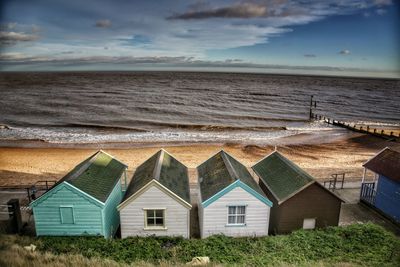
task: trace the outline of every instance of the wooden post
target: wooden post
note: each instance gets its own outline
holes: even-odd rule
[[[370,127],[368,125],[367,128],[367,132],[369,132]]]
[[[17,199],[12,199],[7,202],[9,215],[10,220],[11,232],[14,233],[20,233],[23,225],[22,224],[22,223],[19,200]]]
[[[365,180],[366,174],[367,169],[364,167],[363,175],[362,180],[362,184],[363,184]]]

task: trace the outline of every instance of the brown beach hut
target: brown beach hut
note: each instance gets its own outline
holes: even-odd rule
[[[297,229],[311,229],[338,225],[342,200],[332,192],[317,182],[314,178],[281,154],[275,151],[258,162],[252,168],[259,177],[259,185],[273,204],[271,209],[269,234],[277,234],[288,233]]]

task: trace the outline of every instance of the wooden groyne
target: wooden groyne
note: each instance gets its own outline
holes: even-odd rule
[[[321,120],[329,124],[340,127],[348,129],[356,132],[368,134],[387,139],[387,140],[400,141],[400,133],[396,134],[392,131],[386,131],[382,129],[373,128],[367,125],[365,126],[347,123],[342,121],[336,120],[323,116],[315,114],[313,114],[313,119],[316,120]]]
[[[363,133],[368,134],[388,140],[395,141],[400,141],[400,130],[397,134],[393,131],[375,128],[371,127],[368,125],[363,125],[351,124],[346,122],[333,119],[326,116],[319,115],[313,112],[317,106],[317,101],[313,100],[313,96],[311,96],[310,109],[309,116],[310,120],[321,120],[328,124],[348,129],[355,132]]]

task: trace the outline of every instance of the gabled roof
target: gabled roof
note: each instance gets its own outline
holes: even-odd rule
[[[210,199],[214,196],[221,192],[230,185],[239,181],[263,198],[264,198],[270,202],[266,197],[264,193],[257,183],[253,178],[245,166],[238,161],[223,150],[222,150],[197,167],[200,190],[202,201],[203,203]]]
[[[48,192],[60,184],[66,182],[81,191],[103,203],[105,203],[115,186],[119,181],[120,178],[127,166],[107,153],[100,150],[79,164],[53,186]]]
[[[155,180],[164,187],[186,202],[190,205],[190,194],[189,181],[187,167],[177,160],[165,150],[161,149],[137,168],[128,187],[122,202],[124,202],[152,181]]]
[[[368,169],[374,172],[382,175],[388,178],[396,181],[400,181],[400,152],[394,150],[390,148],[386,147],[385,149],[380,152],[375,156],[365,163],[363,166]]]
[[[314,183],[318,184],[314,178],[288,159],[278,152],[275,151],[264,158],[253,166],[252,168],[266,186],[278,202],[280,204]],[[338,198],[340,198],[325,188],[321,187]]]

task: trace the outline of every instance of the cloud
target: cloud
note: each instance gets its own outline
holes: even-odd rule
[[[390,5],[392,4],[392,0],[374,0],[373,3],[378,6]]]
[[[100,20],[96,21],[95,26],[95,27],[102,28],[109,28],[111,25],[111,21],[107,19],[102,19],[104,20]]]
[[[237,4],[230,6],[200,10],[198,11],[190,11],[180,14],[178,14],[168,17],[168,19],[184,19],[182,20],[191,19],[195,19],[218,18],[252,18],[261,17],[267,15],[267,7],[263,5],[256,4],[250,3],[245,3],[241,4]]]
[[[383,15],[387,13],[387,10],[383,9],[377,9],[376,12],[378,15]]]
[[[221,61],[202,60],[191,57],[187,57],[183,56],[177,57],[162,56],[154,57],[150,56],[146,57],[120,56],[119,57],[107,56],[79,57],[61,58],[54,58],[42,56],[29,56],[18,53],[9,53],[0,55],[0,62],[3,66],[32,65],[46,68],[57,66],[61,67],[78,66],[88,66],[93,65],[98,66],[102,64],[114,64],[121,67],[121,69],[132,68],[139,66],[150,66],[154,68],[160,67],[193,68],[250,68],[255,69],[296,70],[337,71],[358,71],[363,70],[358,68],[347,68],[327,66],[293,66],[273,64],[260,64],[248,62],[238,59],[228,59]]]
[[[14,22],[4,23],[0,25],[0,45],[14,45],[20,42],[30,42],[35,41],[40,38],[38,34],[42,30],[36,25],[27,25],[21,24]]]
[[[345,49],[343,51],[342,49],[339,53],[339,54],[344,55],[349,55],[351,52],[349,50]]]
[[[304,57],[309,58],[313,58],[318,57],[314,54],[304,54]]]
[[[19,32],[12,32],[1,31],[0,34],[0,44],[7,45],[13,45],[19,42],[29,42],[37,40],[39,37],[38,35],[34,34]]]

